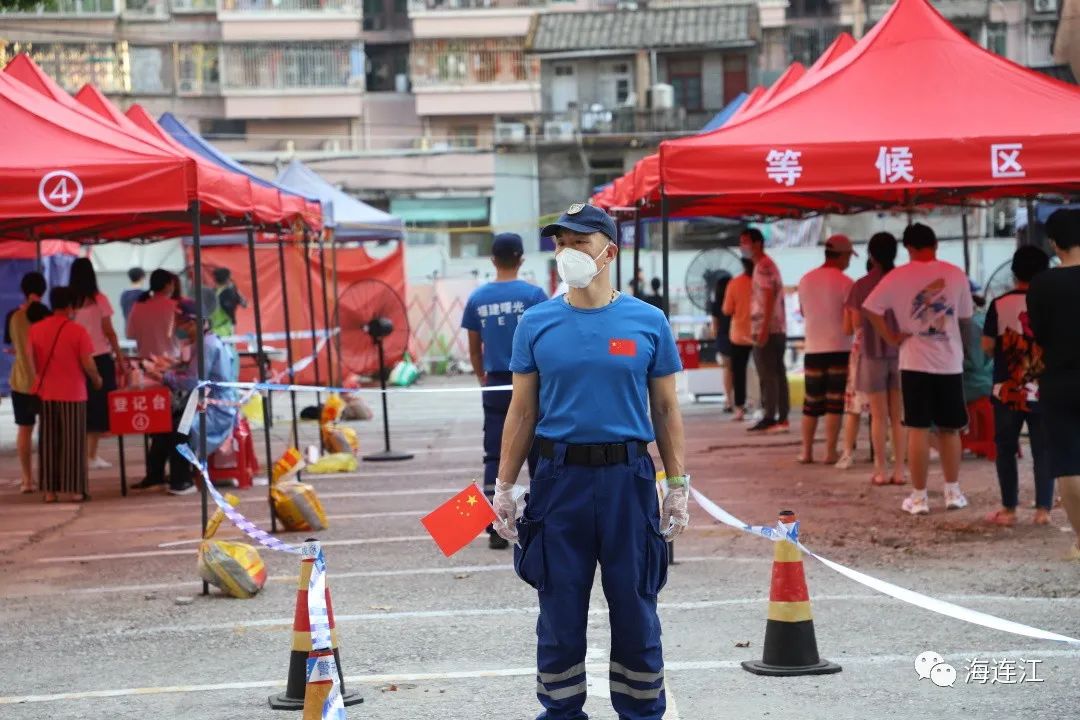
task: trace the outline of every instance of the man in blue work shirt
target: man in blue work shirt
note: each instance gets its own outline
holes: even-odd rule
[[[482,386],[509,386],[513,380],[509,369],[514,335],[520,317],[528,308],[549,299],[539,287],[518,279],[519,270],[523,262],[523,241],[516,233],[502,233],[495,236],[492,246],[492,262],[496,270],[495,281],[481,286],[470,295],[463,312],[462,327],[468,331],[470,355],[475,374]],[[484,391],[483,396],[484,422],[484,490],[489,498],[493,496],[499,463],[503,427],[512,394],[508,391]],[[489,546],[493,549],[506,549],[510,544],[489,526]],[[535,451],[529,453],[530,477],[536,461]]]
[[[504,430],[499,477],[493,503],[497,515],[496,530],[509,540],[516,540],[515,571],[539,593],[537,696],[545,709],[538,720],[582,720],[586,693],[586,634],[589,600],[596,566],[599,562],[611,621],[610,688],[612,704],[621,720],[661,720],[665,712],[664,669],[656,603],[667,576],[667,541],[677,536],[688,523],[683,426],[676,393],[675,373],[682,369],[670,325],[661,310],[612,288],[609,267],[617,253],[615,223],[604,211],[590,205],[575,204],[541,234],[556,236],[558,272],[569,287],[567,295],[534,307],[524,314],[515,335],[512,360],[513,394]],[[513,485],[534,439],[541,454],[522,516],[518,519]],[[671,488],[660,509],[656,491],[654,466],[646,445],[655,438]]]

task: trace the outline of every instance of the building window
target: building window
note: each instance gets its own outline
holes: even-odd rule
[[[624,162],[621,157],[591,157],[589,160],[589,166],[592,171],[589,178],[590,188],[608,184],[625,173]]]
[[[408,92],[408,84],[409,46],[404,44],[398,45],[370,45],[366,46],[367,63],[366,73],[366,90],[372,92]]]
[[[723,92],[725,105],[733,100],[748,89],[747,64],[745,56],[731,55],[723,57]]]
[[[452,127],[448,135],[448,142],[450,147],[455,148],[474,148],[478,147],[479,129],[478,125],[461,125]]]
[[[443,40],[414,40],[410,55],[412,81],[416,87],[447,85],[464,85],[526,82],[537,77],[537,61],[525,56],[522,39],[508,39]]]
[[[36,15],[108,15],[117,13],[115,0],[47,0],[28,10],[18,9],[10,9],[3,11],[7,13],[16,12],[21,14]]]
[[[338,12],[345,14],[356,13],[360,8],[359,0],[273,0],[269,3],[265,0],[221,0],[221,9],[225,12],[248,12],[253,14],[270,13],[292,13],[311,12],[315,13]]]
[[[219,59],[219,49],[217,45],[204,44],[180,45],[177,50],[177,73],[179,80],[179,85],[178,89],[181,94],[210,94],[219,92],[220,88]]]
[[[26,43],[0,44],[0,65],[4,64],[20,52],[26,52],[48,75],[69,92],[77,92],[84,84],[93,84],[105,93],[122,94],[128,91],[128,73],[129,61],[126,44],[92,43]]]
[[[836,26],[824,26],[817,27],[787,27],[789,62],[800,62],[809,68],[837,37],[840,29]]]
[[[1053,49],[1056,32],[1056,21],[1031,21],[1030,26],[1030,35],[1027,65],[1031,67],[1042,67],[1054,64]]]
[[[137,95],[172,94],[173,68],[170,57],[164,48],[155,46],[132,46],[130,50],[131,68],[131,93]]]
[[[361,46],[357,43],[335,42],[272,42],[268,43],[227,45],[222,49],[225,55],[223,87],[238,90],[252,90],[309,89],[363,87],[365,62]]]
[[[201,134],[208,139],[229,140],[241,140],[245,138],[247,133],[247,129],[246,120],[240,119],[209,119],[201,122]]]
[[[992,52],[1001,56],[1007,57],[1007,26],[1003,23],[987,23],[987,43],[986,48]]]
[[[674,90],[675,105],[690,111],[699,111],[703,109],[703,97],[701,67],[701,58],[682,58],[668,60],[668,79]]]
[[[628,103],[632,90],[632,77],[630,64],[626,62],[616,62],[602,66],[599,81],[599,97],[596,101],[606,108],[615,108]]]

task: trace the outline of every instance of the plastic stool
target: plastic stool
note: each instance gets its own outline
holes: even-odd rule
[[[208,465],[211,481],[215,484],[230,484],[239,488],[250,488],[253,483],[253,478],[259,467],[254,445],[247,420],[241,417],[237,422],[232,435],[222,446],[210,456]]]
[[[962,450],[967,450],[991,460],[996,460],[996,452],[993,409],[990,398],[986,397],[967,404],[969,420],[967,428],[961,433],[961,444]]]

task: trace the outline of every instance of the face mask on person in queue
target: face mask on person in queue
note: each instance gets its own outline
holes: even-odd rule
[[[564,248],[557,253],[556,258],[557,271],[561,279],[571,288],[582,289],[586,288],[603,269],[595,262],[606,253],[606,246],[595,258],[590,256],[586,253],[572,248]]]

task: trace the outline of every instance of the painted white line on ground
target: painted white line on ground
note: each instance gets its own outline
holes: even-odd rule
[[[665,714],[663,720],[681,720],[675,696],[671,689],[671,684],[665,675],[664,685],[667,704]]]
[[[425,576],[449,574],[476,573],[513,572],[513,566],[509,564],[491,564],[483,565],[447,566],[393,570],[383,570],[332,572],[331,579]],[[181,582],[92,587],[64,591],[75,594],[103,594],[129,592],[136,592],[193,587],[200,581],[196,579]],[[679,563],[725,562],[759,564],[772,563],[770,558],[722,556],[679,557]],[[268,582],[296,582],[296,574],[268,576]]]
[[[358,519],[374,519],[386,517],[410,517],[418,520],[429,511],[397,511],[393,512],[344,514],[340,515],[327,515],[328,521],[338,521]],[[202,542],[202,538],[191,538],[189,539],[168,542],[157,544],[158,548],[178,547],[183,545],[196,544]],[[238,533],[220,533],[214,535],[215,539],[232,540],[244,540],[245,536]],[[270,522],[269,518],[256,520],[249,518],[258,525],[268,525]],[[181,529],[188,529],[191,527],[183,525]]]
[[[0,705],[11,705],[164,694],[192,693],[284,687],[285,683],[280,680],[255,680],[239,682],[110,689],[40,695],[18,695],[0,696]],[[454,680],[508,678],[536,676],[536,668],[530,665],[522,667],[466,670],[440,673],[407,673],[352,675],[344,677],[347,684],[381,685],[392,683],[419,682],[436,682]],[[1080,658],[1080,650],[1051,650],[1041,647],[990,650],[983,648],[946,651],[947,655],[969,657],[975,656],[1008,657],[1036,656],[1040,658]],[[696,661],[668,661],[664,670],[672,672],[685,672],[741,669],[741,659]],[[833,658],[844,665],[898,664],[906,667],[913,661],[910,654],[891,654],[887,655],[841,656]],[[609,667],[605,664],[587,664],[586,671],[593,673],[606,673]],[[668,720],[675,720],[668,715]]]
[[[485,607],[471,608],[367,613],[347,615],[335,614],[336,624],[387,621],[442,619],[460,620],[466,618],[517,615],[537,615],[539,607],[525,607],[507,608]],[[113,630],[106,633],[72,633],[71,638],[87,638],[120,636],[133,637],[163,633],[192,633],[234,631],[255,628],[292,628],[293,617],[216,623],[182,624]],[[768,601],[766,596],[682,602],[658,603],[659,609],[666,611],[690,611],[744,605],[764,605]],[[830,602],[860,602],[867,601],[893,604],[901,602],[880,594],[840,594],[836,595],[819,595],[812,598],[813,603]],[[963,595],[956,596],[944,595],[940,598],[956,602],[985,601],[1011,602],[1017,599],[1010,596]],[[608,609],[606,605],[590,608],[589,616],[607,616]],[[1045,602],[1067,601],[1075,603],[1076,598],[1041,598]]]
[[[319,493],[321,498],[363,498],[409,496],[414,495],[447,494],[451,496],[461,491],[464,487],[455,485],[439,488],[428,488],[382,491],[359,491],[353,492]]]
[[[138,552],[101,554],[77,556],[65,556],[36,559],[36,563],[88,562],[95,561],[152,557],[192,555],[196,553],[196,548],[177,550],[159,550]],[[321,541],[321,546],[344,546],[378,544],[405,542],[414,542],[431,539],[429,535],[413,535],[409,536]]]

